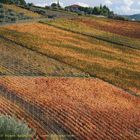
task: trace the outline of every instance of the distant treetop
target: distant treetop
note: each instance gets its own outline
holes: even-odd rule
[[[0,3],[9,4],[14,4],[25,5],[26,4],[25,0],[0,0]]]
[[[99,7],[83,7],[79,5],[73,5],[65,7],[65,11],[66,10],[73,12],[81,12],[86,14],[90,14],[93,15],[91,14],[98,15],[109,16],[114,14],[112,10],[111,12],[110,10],[107,6],[103,5],[105,6],[100,5]]]

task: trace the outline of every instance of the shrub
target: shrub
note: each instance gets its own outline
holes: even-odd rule
[[[12,11],[7,14],[11,16],[16,16],[16,13]]]
[[[10,117],[11,116],[0,116],[0,139],[3,140],[31,140],[31,134],[33,134],[33,132],[23,121],[19,121],[18,119]]]
[[[12,9],[8,9],[8,12],[13,12],[13,10]]]
[[[24,13],[17,13],[15,12],[11,9],[7,9],[7,10],[3,8],[0,8],[0,22],[4,23],[5,22],[11,23],[12,22],[17,22],[18,20],[22,20],[31,19],[31,17],[25,16]]]
[[[48,15],[48,18],[51,19],[56,18],[56,15]]]
[[[0,11],[0,22],[4,22],[5,14]]]
[[[1,3],[10,4],[14,4],[25,5],[26,4],[25,0],[0,0]]]
[[[17,21],[17,17],[16,16],[12,16],[10,17],[9,15],[9,20],[12,22],[16,22]]]
[[[0,14],[3,14],[5,11],[3,8],[0,8]]]
[[[0,2],[0,8],[3,8],[3,6]]]
[[[2,19],[6,16],[4,14],[0,14],[0,19]]]

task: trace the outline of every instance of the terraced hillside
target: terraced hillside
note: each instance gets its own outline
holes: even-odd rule
[[[20,119],[25,119],[29,126],[35,130],[40,140],[42,140],[49,135],[54,134],[64,136],[70,140],[140,140],[140,66],[140,23],[136,22],[119,21],[103,18],[78,16],[69,12],[64,12],[60,10],[48,10],[48,15],[54,15],[56,12],[58,19],[36,22],[41,16],[35,13],[13,5],[4,5],[4,9],[10,9],[18,13],[23,12],[27,17],[36,18],[28,23],[23,23],[11,25],[5,25],[0,27],[0,114],[7,114],[11,116],[15,116]],[[60,78],[54,78],[55,75]],[[52,76],[49,78],[46,76]]]
[[[32,128],[36,128],[38,135],[51,134],[58,134],[70,136],[73,136],[69,139],[92,140],[102,140],[100,139],[109,140],[140,140],[140,99],[121,90],[109,84],[97,79],[63,78],[44,78],[40,77],[36,78],[18,77],[0,77],[0,114],[6,114],[12,115],[14,114],[20,118],[24,118],[29,124]]]
[[[112,43],[109,41],[104,41],[100,39],[90,36],[78,33],[67,31],[50,26],[46,24],[36,23],[26,23],[24,24],[9,26],[7,26],[0,28],[0,37],[5,40],[12,43],[17,44],[30,52],[35,53],[44,57],[48,57],[54,59],[58,62],[70,67],[87,74],[92,77],[97,77],[103,80],[111,83],[126,90],[128,90],[136,93],[140,93],[140,61],[139,39],[134,38],[134,40],[127,37],[124,39],[128,39],[125,42],[122,35],[122,42],[131,45],[132,41],[136,45],[131,47],[120,44]],[[36,61],[41,64],[43,62],[37,58],[35,62],[31,65],[35,65]],[[64,72],[62,76],[66,76],[69,74]],[[113,38],[118,39],[116,33]],[[54,20],[52,24],[59,22]],[[46,68],[44,68],[45,74],[47,74]],[[61,72],[58,72],[57,75],[61,75]],[[7,69],[12,69],[10,65],[7,65],[10,67]],[[5,68],[6,63],[2,64]],[[53,68],[50,65],[49,69]],[[4,56],[0,57],[4,59]],[[36,67],[38,68],[43,69],[40,67]],[[27,61],[29,59],[29,55],[28,57]],[[76,73],[72,75],[77,75]],[[78,28],[81,25],[79,24]],[[20,58],[23,60],[23,57]],[[139,30],[136,31],[139,32]],[[16,57],[18,56],[13,56]]]
[[[44,55],[37,52],[31,50],[21,45],[18,45],[17,43],[7,40],[6,38],[0,37],[0,75],[17,75],[36,76],[40,75],[45,76],[66,76],[64,75],[71,76],[84,76],[87,75],[83,72],[65,64]]]
[[[113,20],[105,18],[89,17],[82,17],[82,18],[64,19],[59,19],[47,22],[46,23],[55,27],[65,30],[73,32],[78,33],[92,37],[93,37],[100,40],[109,42],[115,44],[132,48],[139,49],[140,49],[140,23],[138,22],[123,21]]]

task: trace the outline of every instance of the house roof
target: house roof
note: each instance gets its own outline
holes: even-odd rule
[[[79,5],[76,4],[72,5],[68,6],[68,7],[73,8],[79,8],[81,6]]]

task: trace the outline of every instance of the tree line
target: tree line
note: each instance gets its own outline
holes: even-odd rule
[[[97,7],[83,7],[81,6],[80,5],[79,10],[84,12],[86,14],[92,14],[97,15],[110,16],[114,14],[114,12],[110,10],[107,6],[103,5],[105,6],[100,5],[99,7],[95,6]]]
[[[25,0],[0,0],[0,3],[7,4],[13,4],[26,5],[26,4]]]
[[[77,11],[70,11],[73,12],[77,12],[80,16],[80,14],[91,15],[101,15],[109,18],[121,20],[127,20],[127,18],[120,16],[116,14],[112,11],[105,5],[99,5],[101,6],[89,7],[85,7],[79,6]],[[21,5],[26,8],[30,8],[28,9],[31,10],[29,9],[35,5],[32,3],[30,3],[26,4],[25,0],[0,0],[0,3],[9,4],[16,4],[21,6]],[[49,9],[56,9],[67,10],[68,7],[71,7],[69,6],[66,7],[64,8],[63,9],[59,3],[52,3],[51,6],[47,6],[44,8]],[[43,12],[44,15],[45,12],[43,11],[40,12],[41,11],[37,9],[35,12],[37,11],[38,13],[43,14],[41,13]]]

